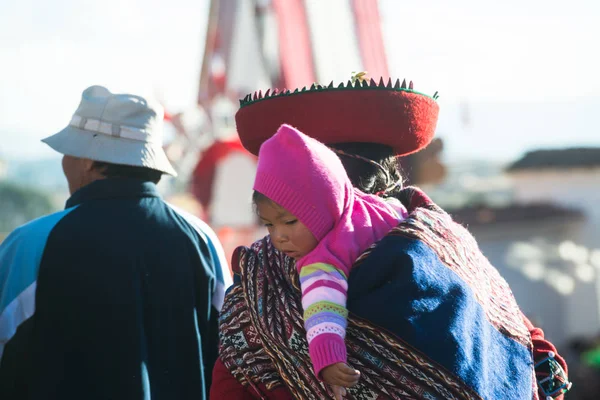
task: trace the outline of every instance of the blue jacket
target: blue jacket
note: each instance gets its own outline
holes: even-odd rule
[[[127,179],[107,179],[93,182],[73,194],[67,202],[65,210],[33,221],[15,230],[0,246],[0,399],[202,399],[207,397],[212,367],[216,358],[218,345],[217,318],[230,277],[222,249],[214,233],[200,220],[164,202],[153,183]]]

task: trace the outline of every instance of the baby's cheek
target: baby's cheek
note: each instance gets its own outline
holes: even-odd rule
[[[312,234],[308,235],[310,236],[304,238],[304,243],[303,250],[304,248],[304,253],[307,254],[314,250],[317,247],[318,243]]]

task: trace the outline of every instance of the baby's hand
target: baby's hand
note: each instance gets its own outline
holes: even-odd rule
[[[344,387],[335,385],[331,385],[331,388],[334,394],[334,396],[335,400],[343,400],[346,394],[346,390]]]
[[[325,367],[321,372],[321,376],[324,382],[325,382],[332,386],[337,399],[341,399],[345,392],[344,387],[351,387],[357,384],[360,377],[360,372],[350,367],[344,363],[338,363]]]

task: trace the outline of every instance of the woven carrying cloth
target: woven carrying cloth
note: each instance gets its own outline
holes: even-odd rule
[[[454,279],[453,288],[442,296],[465,289],[454,305],[452,298],[443,301],[450,306],[423,311],[423,303],[407,311],[403,304],[414,303],[421,295],[409,287],[399,292],[385,271],[373,270],[371,275],[390,279],[388,302],[385,310],[372,311],[381,300],[372,300],[369,296],[385,294],[386,284],[375,282],[376,289],[362,293],[358,280],[371,284],[358,273],[349,280],[349,319],[346,340],[349,364],[362,372],[359,384],[348,390],[348,399],[480,399],[501,394],[499,398],[537,399],[531,353],[531,340],[508,286],[478,250],[473,238],[416,188],[405,188],[400,199],[409,209],[410,217],[359,257],[354,268],[358,271],[370,272],[382,257],[394,259],[395,255],[386,248],[398,249],[405,245],[414,246],[425,260],[428,273],[435,272],[426,251],[432,252],[443,269]],[[237,281],[227,294],[220,319],[220,357],[233,376],[244,385],[265,384],[268,389],[284,384],[297,399],[333,398],[326,385],[317,379],[312,371],[303,324],[300,286],[294,260],[276,251],[267,237],[256,242],[249,248],[237,248],[233,263]],[[416,263],[411,266],[388,262],[397,271],[407,270],[421,287],[423,282]],[[460,328],[469,339],[454,331],[453,325],[466,326],[473,318],[483,320],[482,327]],[[469,350],[468,345],[478,340],[478,335],[484,337],[481,342],[482,352]],[[432,317],[436,326],[425,333],[428,315]],[[506,359],[493,359],[495,353],[509,353]],[[412,279],[396,274],[401,281],[409,285]],[[442,273],[435,273],[434,280],[446,281]],[[397,254],[411,254],[414,248],[402,249]],[[428,294],[426,301],[436,303],[435,296]],[[468,312],[476,308],[480,314],[476,318]],[[470,296],[470,302],[464,303],[465,296]],[[404,290],[408,300],[401,298]],[[443,321],[450,321],[447,329]],[[388,320],[401,322],[387,324]],[[491,384],[482,382],[498,380]]]

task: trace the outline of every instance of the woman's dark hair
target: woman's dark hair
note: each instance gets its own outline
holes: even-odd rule
[[[338,155],[353,185],[364,193],[373,194],[383,192],[397,183],[402,183],[403,181],[398,160],[390,146],[373,143],[367,143],[349,142],[329,145],[329,147],[372,160],[381,165],[387,174],[380,168],[364,160],[341,154]],[[402,190],[402,185],[398,185],[394,188],[386,192],[382,197],[394,197]]]
[[[156,184],[160,181],[163,173],[159,171],[144,167],[131,166],[127,165],[115,164],[104,162],[94,161],[93,168],[99,171],[104,176],[107,178],[129,178],[152,182]]]

